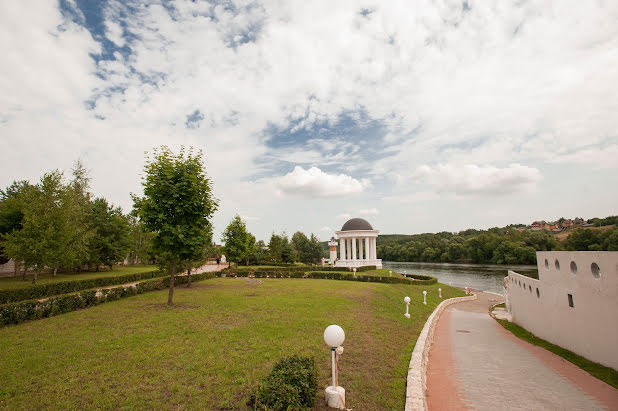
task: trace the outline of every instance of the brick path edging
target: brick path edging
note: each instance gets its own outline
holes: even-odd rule
[[[458,302],[474,300],[478,298],[476,294],[471,296],[452,298],[444,301],[439,304],[427,320],[418,338],[413,351],[411,357],[407,379],[406,394],[405,411],[421,410],[427,411],[426,394],[426,370],[429,350],[433,341],[434,328],[440,315],[445,308],[450,305]]]

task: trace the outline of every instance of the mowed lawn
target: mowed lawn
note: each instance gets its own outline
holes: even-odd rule
[[[159,270],[156,265],[132,265],[130,266],[124,266],[116,267],[112,270],[89,271],[80,273],[59,273],[54,277],[52,273],[38,275],[36,284],[43,284],[64,281],[82,280],[95,278],[110,277],[153,271]],[[22,280],[22,275],[15,277],[0,277],[0,289],[12,289],[23,288],[31,286],[33,275],[29,273],[26,277],[26,281]]]
[[[346,390],[346,406],[359,410],[402,409],[404,405],[405,385],[411,351],[428,315],[439,302],[437,288],[441,286],[444,297],[462,296],[463,292],[445,285],[420,286],[309,279],[269,279],[217,278],[193,284],[192,288],[177,287],[174,295],[175,307],[166,306],[167,290],[148,293],[57,316],[0,329],[2,364],[0,368],[0,406],[9,409],[72,408],[243,409],[252,389],[280,357],[296,354],[312,356],[316,359],[320,386],[317,409],[323,409],[323,387],[330,384],[330,352],[323,340],[323,331],[329,324],[339,324],[345,331],[344,352],[340,361],[340,383]],[[412,298],[411,311],[412,319],[405,319],[403,298],[407,295]],[[428,306],[422,304],[422,290],[428,290]]]

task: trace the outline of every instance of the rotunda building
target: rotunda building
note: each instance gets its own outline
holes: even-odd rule
[[[377,258],[376,243],[379,231],[374,229],[369,222],[361,218],[352,218],[343,225],[340,231],[335,231],[339,242],[339,252],[340,256],[334,265],[341,267],[357,267],[374,265],[378,268],[382,268],[382,260]]]

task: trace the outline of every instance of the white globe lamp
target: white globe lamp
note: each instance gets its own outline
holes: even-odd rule
[[[337,369],[337,362],[336,357],[337,353],[337,349],[341,346],[345,339],[345,332],[339,325],[329,325],[324,332],[324,341],[331,348],[332,366],[332,385],[327,387],[325,391],[325,397],[327,405],[332,408],[345,409],[345,389],[338,386]]]

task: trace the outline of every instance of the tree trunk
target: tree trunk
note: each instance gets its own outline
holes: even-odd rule
[[[188,281],[187,284],[187,288],[190,288],[191,286],[191,270],[190,266],[187,270]]]
[[[19,272],[19,261],[18,263],[15,259],[14,261],[14,275],[15,277],[18,276]]]
[[[38,269],[34,271],[32,283],[34,286],[36,283],[38,273],[39,275],[39,270]]]
[[[173,259],[170,265],[170,279],[169,290],[168,301],[168,305],[172,305],[173,303],[174,282],[175,268],[175,262]]]
[[[27,281],[26,280],[27,265],[25,262],[24,264],[22,278],[23,281]]]
[[[57,271],[57,267],[54,268],[53,277],[56,277]]]

